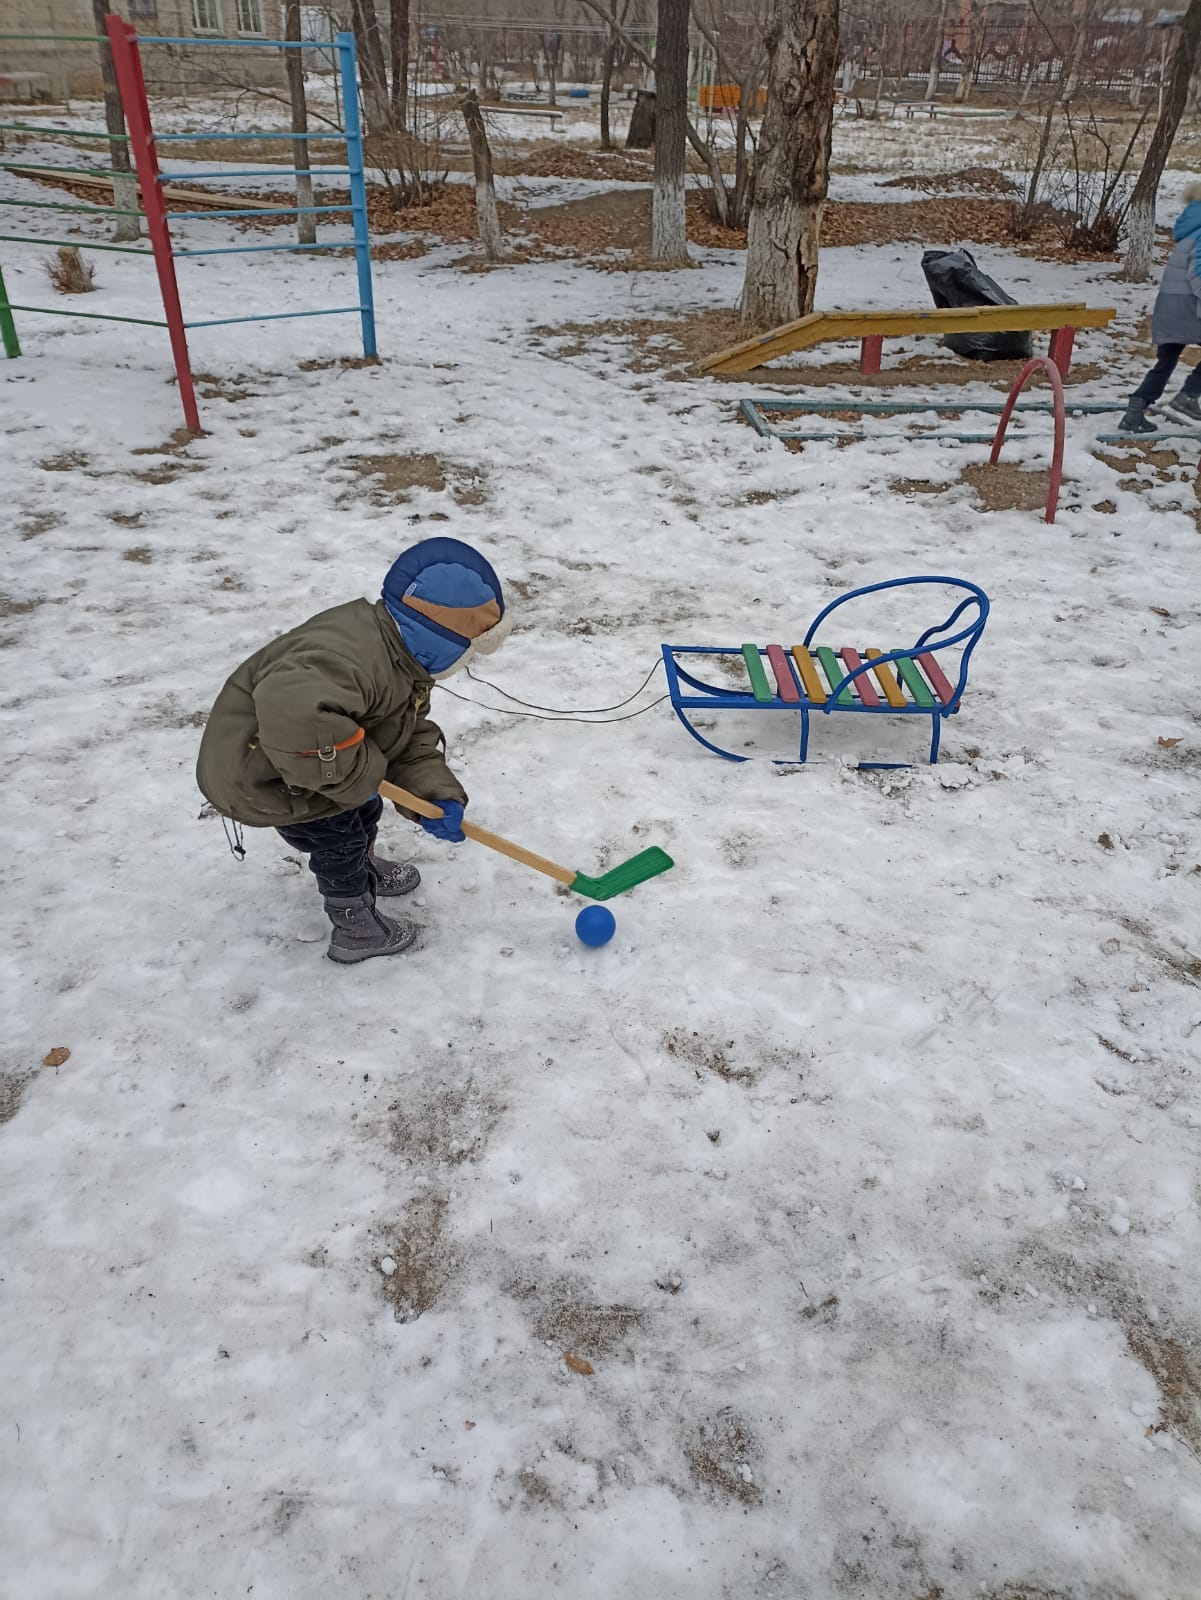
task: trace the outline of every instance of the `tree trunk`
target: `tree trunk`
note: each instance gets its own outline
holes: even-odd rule
[[[655,141],[656,109],[656,95],[651,91],[637,90],[626,141],[626,149],[650,149]]]
[[[464,98],[461,107],[466,125],[473,162],[477,219],[480,239],[487,259],[493,262],[503,260],[504,250],[496,203],[491,153],[477,92],[472,88]]]
[[[291,131],[295,134],[307,134],[308,128],[302,50],[291,49],[284,52],[286,73],[291,107]],[[293,142],[294,164],[298,174],[295,180],[297,207],[313,207],[313,184],[309,175],[310,159],[308,140],[301,138]],[[301,36],[300,0],[286,0],[284,36],[286,40],[299,40]],[[297,215],[297,239],[300,244],[314,244],[317,240],[316,217],[312,215]]]
[[[408,90],[410,18],[410,0],[390,0],[391,113],[395,128],[399,131],[406,127]]]
[[[1149,277],[1154,251],[1154,223],[1156,196],[1166,161],[1187,102],[1190,80],[1197,60],[1201,29],[1201,0],[1191,0],[1180,27],[1180,33],[1162,106],[1142,167],[1132,192],[1127,221],[1127,246],[1124,268],[1125,278],[1140,281]]]
[[[758,147],[748,232],[746,271],[741,308],[743,320],[762,327],[793,321],[812,310],[817,279],[820,226],[827,192],[835,77],[839,47],[839,0],[781,0],[768,30],[767,104]]]
[[[123,110],[112,60],[111,48],[105,34],[104,20],[111,7],[105,0],[92,0],[92,10],[96,34],[104,40],[98,47],[103,89],[106,129],[109,134],[126,134]],[[123,139],[111,141],[110,147],[113,171],[130,176],[115,176],[113,182],[113,206],[119,210],[136,211],[139,207],[139,189],[136,177],[132,175],[128,142]],[[140,218],[135,216],[115,216],[112,237],[115,242],[129,242],[140,238]]]
[[[374,0],[352,0],[352,29],[355,37],[367,133],[379,136],[392,132],[391,115],[384,58]]]
[[[614,148],[611,138],[610,119],[610,103],[612,79],[618,45],[616,36],[610,33],[604,56],[601,87],[600,108],[600,150],[608,151]]]
[[[688,117],[687,83],[689,12],[688,0],[658,0],[655,70],[656,93],[651,255],[655,260],[681,262],[688,261],[685,202],[685,148]]]
[[[931,56],[925,96],[927,100],[932,100],[937,96],[943,54],[945,22],[948,0],[941,0],[936,20],[935,33]]]
[[[981,0],[966,0],[968,15],[968,33],[965,51],[962,59],[960,79],[953,98],[956,103],[966,102],[969,96],[975,69],[976,57],[979,45],[979,35]]]

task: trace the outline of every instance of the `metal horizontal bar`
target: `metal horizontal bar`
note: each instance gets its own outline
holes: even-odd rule
[[[68,137],[99,139],[114,142],[127,142],[129,134],[112,134],[102,131],[71,130],[51,125],[29,125],[17,123],[0,123],[0,131],[8,131]]]
[[[853,399],[826,400],[756,399],[743,402],[761,411],[785,411],[801,414],[821,415],[833,412],[856,411],[866,415],[895,415],[911,413],[929,413],[978,411],[998,414],[1005,408],[1002,403],[967,399],[926,402],[891,402],[865,401]],[[1065,408],[1070,412],[1093,414],[1125,409],[1122,403],[1065,399]],[[1052,402],[1032,401],[1017,404],[1014,414],[1033,413],[1052,414],[1055,408]]]
[[[102,216],[107,215],[144,216],[140,209],[121,208],[80,203],[56,202],[39,202],[18,198],[0,197],[0,205],[10,205],[26,208],[79,212]],[[348,208],[332,207],[328,209],[339,210]]]
[[[153,255],[153,250],[131,246],[99,243],[84,239],[62,240],[30,236],[17,236],[0,234],[0,242],[13,242],[60,248],[89,250],[99,250],[117,253],[128,253],[149,256]]]
[[[0,310],[17,311],[28,313],[58,315],[91,320],[101,320],[158,327],[167,327],[166,321],[161,320],[137,318],[98,313],[90,313],[59,308],[47,308],[24,305],[0,303]]]
[[[357,306],[285,313],[280,313],[208,320],[196,322],[188,322],[184,325],[188,330],[208,327],[229,325],[236,323],[257,322],[271,320],[286,320],[307,317],[340,314],[360,313],[364,308]]]
[[[353,248],[356,241],[352,238],[344,241],[322,242],[311,244],[288,244],[177,250],[171,252],[175,258],[197,257],[241,253],[256,253],[272,251],[303,251]]]
[[[342,167],[324,167],[315,169],[274,169],[207,172],[203,173],[171,174],[160,173],[157,182],[166,185],[178,183],[189,185],[204,180],[247,178],[274,178],[284,181],[297,177],[351,176],[350,169]],[[61,170],[48,168],[44,170]]]
[[[189,212],[171,212],[171,220],[210,218],[229,218],[298,215],[322,213],[344,213],[352,210],[351,202],[347,201],[344,205],[330,205],[303,207],[288,207],[274,206],[263,210],[239,208],[224,210],[207,209]],[[19,200],[7,203],[20,204]]]
[[[105,37],[92,35],[66,35],[50,33],[0,33],[0,40],[37,40],[42,41],[104,43],[108,42]]]
[[[242,39],[203,37],[138,35],[138,44],[193,45],[250,48],[314,49],[330,51],[338,49],[336,45],[330,42],[277,40],[273,39]]]
[[[345,142],[347,137],[344,132],[330,133],[319,132],[302,134],[248,131],[243,133],[154,134],[154,143],[159,144],[170,142],[189,142],[270,140],[294,142],[305,140],[337,140]]]

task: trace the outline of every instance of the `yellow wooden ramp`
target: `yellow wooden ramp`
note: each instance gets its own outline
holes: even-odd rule
[[[749,372],[781,356],[826,342],[855,339],[862,342],[861,371],[879,371],[879,342],[886,336],[925,334],[1052,331],[1052,358],[1066,372],[1075,329],[1107,326],[1116,314],[1115,309],[1090,307],[1082,303],[1047,304],[941,309],[854,311],[839,310],[816,312],[723,350],[703,361],[700,371],[711,376]]]

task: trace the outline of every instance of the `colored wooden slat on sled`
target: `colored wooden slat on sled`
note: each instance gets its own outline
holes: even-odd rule
[[[832,693],[847,674],[840,665],[834,651],[827,647],[816,647],[816,654],[829,681]],[[836,703],[842,707],[853,703],[853,693],[849,686],[839,694]]]
[[[883,665],[875,666],[871,669],[879,681],[889,705],[894,708],[903,708],[907,703],[891,666],[886,663]],[[866,649],[864,653],[869,660],[874,661],[884,653],[878,648],[872,647]]]
[[[924,709],[932,708],[935,704],[935,699],[913,660],[908,658],[901,658],[895,663],[899,677],[911,694],[915,704]]]
[[[768,660],[775,678],[780,701],[790,704],[798,704],[801,697],[783,648],[777,644],[770,644],[765,647]]]
[[[870,673],[865,672],[852,683],[851,688],[858,693],[863,703],[870,707],[879,707],[880,701],[879,696],[870,678]],[[853,671],[864,664],[857,651],[850,647],[844,647],[839,651],[848,671]]]
[[[946,677],[933,654],[925,651],[917,659],[934,691],[943,705],[950,705],[954,696],[954,689]]]
[[[753,644],[743,643],[741,650],[755,700],[760,703],[769,703],[775,698],[763,668],[759,648]]]
[[[811,703],[819,705],[824,704],[828,696],[809,651],[806,647],[800,645],[792,647],[792,652],[807,698]]]

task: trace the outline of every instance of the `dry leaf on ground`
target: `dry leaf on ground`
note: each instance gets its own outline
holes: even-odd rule
[[[43,1067],[60,1067],[70,1058],[71,1052],[67,1047],[55,1047],[49,1051],[43,1060]]]
[[[594,1375],[594,1369],[588,1361],[569,1352],[564,1352],[564,1359],[569,1369],[578,1374],[587,1376]]]

